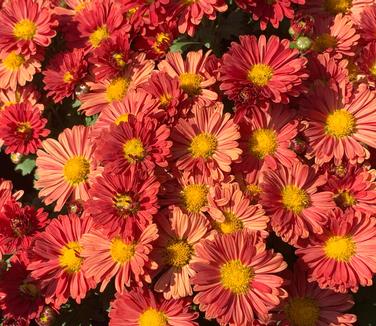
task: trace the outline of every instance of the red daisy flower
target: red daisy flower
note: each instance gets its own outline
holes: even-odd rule
[[[157,120],[145,116],[142,120],[137,120],[134,116],[129,116],[128,122],[112,127],[106,139],[102,139],[98,146],[96,154],[103,162],[108,170],[116,173],[120,173],[130,168],[141,169],[145,171],[149,171],[157,165],[163,167],[167,166],[167,159],[170,154],[171,141],[166,140],[169,138],[170,132],[166,125],[162,125],[158,126]]]
[[[227,235],[217,236],[212,241],[204,240],[196,247],[197,261],[191,264],[196,273],[192,280],[194,291],[198,292],[194,298],[194,303],[199,304],[200,310],[204,312],[207,319],[216,318],[220,324],[245,325],[254,321],[256,317],[266,318],[269,310],[280,303],[280,299],[286,296],[286,292],[281,287],[283,279],[275,274],[285,269],[287,265],[279,253],[275,254],[270,250],[266,250],[265,244],[257,241],[257,236],[253,233],[244,231]]]
[[[376,220],[374,217],[366,218],[363,217],[357,218],[351,213],[342,214],[341,210],[335,210],[336,212],[331,215],[325,232],[321,235],[316,235],[310,239],[310,243],[305,247],[297,250],[296,253],[300,258],[308,267],[308,282],[317,282],[321,288],[330,288],[337,292],[345,293],[349,290],[356,292],[359,286],[368,286],[372,285],[372,278],[376,271]]]
[[[318,188],[326,183],[327,179],[325,175],[318,175],[314,169],[306,165],[297,162],[289,168],[280,165],[276,171],[269,170],[264,173],[264,181],[262,185],[261,202],[264,209],[271,219],[271,225],[276,234],[282,238],[282,240],[296,246],[299,239],[306,239],[312,234],[321,234],[327,220],[327,212],[336,206],[333,200],[333,193],[326,191],[318,191]]]
[[[256,102],[263,107],[267,107],[267,101],[270,100],[276,103],[280,102],[285,103],[289,103],[289,96],[297,97],[302,92],[302,81],[308,77],[305,71],[306,58],[299,56],[299,51],[295,49],[290,49],[288,40],[281,40],[276,36],[271,36],[267,42],[265,35],[261,35],[258,40],[255,36],[240,36],[240,44],[233,42],[228,52],[223,55],[223,63],[220,69],[222,82],[220,87],[229,98],[239,103],[251,104]]]
[[[366,7],[365,8],[361,15],[361,20],[359,26],[361,38],[363,40],[367,43],[367,42],[376,41],[376,5],[374,4],[375,5],[370,5]]]
[[[0,26],[0,50],[5,52],[16,51],[19,53],[20,50],[23,54],[36,54],[38,46],[43,47],[49,46],[52,38],[56,35],[55,29],[58,24],[57,20],[53,17],[51,9],[40,1],[28,0],[16,0],[12,1],[8,1],[5,3],[0,11],[0,20],[2,23]]]
[[[0,124],[3,128],[0,128],[0,136],[6,146],[5,153],[17,153],[26,154],[35,153],[41,145],[41,138],[49,135],[50,131],[44,128],[47,122],[47,119],[42,118],[40,110],[38,107],[34,107],[28,102],[20,103],[9,106],[4,110],[0,116]]]
[[[81,255],[83,249],[80,241],[83,235],[91,231],[93,221],[89,218],[80,218],[73,214],[71,215],[61,215],[57,218],[52,220],[50,224],[46,227],[45,231],[37,235],[33,244],[31,258],[31,262],[27,267],[31,272],[31,276],[40,281],[41,289],[47,304],[52,303],[57,307],[67,302],[69,297],[73,298],[79,304],[89,290],[95,286],[92,278],[86,275],[82,268],[83,259]]]
[[[59,103],[65,98],[73,95],[76,85],[86,76],[87,70],[87,63],[85,59],[85,55],[83,49],[76,49],[71,52],[60,53],[51,59],[47,68],[43,73],[44,77],[43,81],[45,85],[43,90],[46,90],[49,97],[52,97],[55,103]]]
[[[178,300],[166,300],[159,296],[155,296],[153,292],[146,288],[134,288],[128,292],[117,293],[115,299],[111,304],[111,307],[109,315],[110,319],[109,326],[148,326],[152,325],[159,326],[165,325],[168,326],[172,325],[187,326],[199,326],[194,320],[198,318],[198,314],[190,310],[191,301],[182,299]]]

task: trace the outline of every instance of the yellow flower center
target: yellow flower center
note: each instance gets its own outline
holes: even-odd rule
[[[4,58],[3,63],[4,67],[11,71],[17,70],[24,64],[25,60],[24,56],[20,54],[17,54],[13,51],[12,51]]]
[[[13,35],[19,40],[32,40],[34,37],[36,33],[37,29],[37,25],[32,21],[28,19],[24,19],[16,23],[13,29]]]
[[[121,214],[131,214],[137,212],[139,208],[139,206],[138,202],[135,202],[132,197],[127,194],[115,194],[113,202],[114,202],[114,206],[118,211]]]
[[[6,109],[8,107],[12,105],[17,104],[17,102],[8,101],[10,102],[5,102],[1,105],[3,106],[0,106],[0,111],[2,111]]]
[[[169,34],[162,32],[161,32],[156,35],[155,41],[152,47],[153,48],[155,52],[159,54],[164,52],[164,47],[167,47],[170,43],[171,40]]]
[[[206,184],[193,184],[187,186],[182,190],[181,195],[184,205],[187,211],[192,213],[196,213],[200,212],[203,207],[206,206],[207,202],[207,197],[209,190]]]
[[[160,96],[160,105],[163,107],[167,107],[170,103],[172,99],[172,96],[168,94],[164,94]]]
[[[119,125],[124,122],[128,122],[129,116],[129,114],[127,113],[125,113],[121,115],[117,118],[116,119],[114,122],[116,125]]]
[[[93,32],[90,34],[89,39],[89,43],[95,48],[99,47],[102,42],[110,37],[107,27],[104,25],[100,27],[99,27]]]
[[[337,44],[337,42],[336,38],[327,33],[324,33],[316,38],[313,43],[312,48],[314,51],[319,52],[323,52],[328,49],[331,48],[335,48]]]
[[[116,238],[111,241],[110,253],[112,258],[116,263],[123,264],[130,261],[134,256],[135,254],[135,244],[131,243],[126,243],[122,240],[120,238]]]
[[[32,127],[30,123],[31,122],[22,122],[18,124],[17,129],[16,129],[18,133],[24,134],[28,134],[32,131]]]
[[[35,298],[39,295],[40,292],[37,286],[33,283],[29,283],[25,281],[19,286],[19,288],[20,292],[29,296]]]
[[[309,203],[309,197],[307,193],[302,189],[294,185],[288,185],[283,188],[281,193],[282,201],[283,206],[288,210],[296,214],[297,214],[301,213],[304,209],[308,207]]]
[[[129,163],[134,163],[142,160],[145,156],[145,150],[143,144],[141,140],[137,138],[132,138],[124,143],[123,148],[124,157],[126,158]]]
[[[251,83],[259,87],[263,87],[266,86],[273,76],[273,68],[270,66],[266,64],[256,64],[251,67],[249,71],[248,70],[247,78]]]
[[[86,7],[86,3],[85,2],[81,2],[81,3],[77,5],[74,9],[74,11],[79,12],[85,8]]]
[[[223,213],[225,217],[225,221],[221,223],[220,222],[216,222],[215,224],[215,228],[219,231],[224,234],[230,234],[243,229],[243,222],[232,212],[223,212]]]
[[[230,290],[233,294],[240,295],[247,293],[250,287],[250,284],[254,276],[254,273],[252,268],[243,264],[240,260],[236,259],[237,260],[231,260],[227,262],[220,267],[220,277],[222,286],[226,289]]]
[[[82,262],[83,258],[79,257],[80,252],[82,249],[78,242],[68,242],[62,249],[61,247],[59,258],[59,264],[66,272],[70,273],[74,273],[79,272],[81,267]]]
[[[124,54],[119,53],[115,53],[114,55],[113,53],[113,58],[115,61],[118,67],[121,68],[125,67],[126,63],[124,60],[123,55]]]
[[[139,7],[137,5],[136,7],[129,9],[127,13],[127,17],[131,17],[132,16],[138,11]]]
[[[67,84],[71,83],[74,79],[74,77],[71,72],[68,71],[64,73],[63,78],[64,83],[68,83]]]
[[[189,150],[194,158],[202,158],[207,159],[212,156],[217,148],[218,142],[215,136],[211,134],[207,133],[203,133],[196,135],[192,140],[189,149]]]
[[[274,154],[276,150],[278,145],[277,140],[277,135],[275,131],[271,129],[256,129],[252,134],[249,143],[249,149],[252,155],[260,159],[264,159],[268,155]]]
[[[351,8],[352,4],[352,0],[325,0],[324,6],[325,10],[334,15],[338,14],[339,13],[345,13]]]
[[[335,197],[335,201],[337,205],[343,209],[345,209],[354,205],[358,202],[356,200],[349,191],[340,191]]]
[[[376,77],[376,61],[369,69],[370,74],[375,77]]]
[[[349,262],[352,257],[356,252],[356,245],[350,236],[330,236],[326,241],[324,245],[324,250],[326,257],[336,260],[336,261]]]
[[[159,311],[154,308],[150,307],[141,314],[138,321],[138,325],[141,326],[166,326],[168,321],[167,317],[163,312]]]
[[[192,96],[199,95],[201,91],[201,86],[200,86],[203,79],[203,77],[197,74],[191,73],[182,73],[179,77],[180,85],[183,90],[189,95]]]
[[[261,189],[258,185],[254,184],[248,184],[246,188],[246,191],[248,195],[251,199],[252,203],[255,202],[257,202],[261,193]]]
[[[190,260],[193,253],[193,249],[191,245],[188,244],[186,240],[182,240],[177,239],[170,241],[169,242],[165,249],[164,255],[166,264],[170,265],[177,268],[180,268],[188,264]]]
[[[320,310],[318,305],[315,300],[305,297],[297,297],[291,299],[285,308],[286,317],[293,326],[316,326],[320,314]]]
[[[88,160],[84,157],[82,156],[75,156],[68,160],[65,164],[63,170],[63,174],[66,181],[73,186],[75,186],[81,183],[86,181],[90,172],[90,164]]]
[[[340,109],[333,112],[329,114],[326,120],[325,129],[325,134],[338,138],[346,137],[351,135],[355,132],[356,126],[356,121],[354,116],[349,112],[344,109]]]
[[[129,86],[129,81],[124,78],[120,77],[111,81],[111,83],[107,86],[106,93],[106,97],[108,102],[110,103],[114,101],[119,101],[123,99],[126,93]]]

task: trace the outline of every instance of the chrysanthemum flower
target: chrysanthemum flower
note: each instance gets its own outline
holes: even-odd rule
[[[32,279],[26,269],[27,264],[14,255],[11,260],[11,266],[8,271],[2,273],[0,285],[0,306],[3,316],[9,318],[23,318],[29,323],[33,319],[37,317],[41,314],[44,304],[44,298],[41,296],[38,282]]]
[[[0,114],[0,139],[3,139],[6,149],[5,151],[7,154],[12,153],[17,153],[26,154],[35,153],[42,143],[41,138],[49,136],[50,130],[44,128],[47,122],[47,119],[42,118],[40,109],[31,105],[28,101],[24,103],[20,103],[9,106]]]
[[[176,167],[180,170],[193,171],[198,170],[206,175],[210,175],[215,179],[223,178],[223,172],[231,172],[230,166],[232,162],[238,159],[242,151],[238,147],[237,141],[240,137],[237,126],[231,118],[229,113],[222,113],[222,109],[217,109],[213,107],[204,108],[197,108],[192,111],[193,117],[186,120],[181,118],[172,131],[173,148],[173,159],[176,160]]]
[[[195,273],[191,267],[191,263],[195,261],[195,248],[197,243],[207,235],[209,224],[206,218],[202,215],[194,217],[185,214],[176,205],[163,211],[157,220],[160,236],[155,245],[154,252],[156,261],[163,272],[155,283],[154,290],[162,293],[166,299],[176,299],[192,295],[193,294],[190,282],[190,279]]]
[[[32,241],[32,239],[36,234],[44,229],[48,222],[48,214],[42,210],[43,208],[36,209],[32,206],[27,205],[22,208],[21,204],[13,200],[8,200],[0,211],[0,245],[2,253],[12,253],[24,251],[28,249]]]
[[[321,234],[327,221],[327,214],[329,210],[335,207],[333,200],[333,193],[326,191],[319,191],[317,188],[325,184],[327,181],[326,175],[317,175],[316,171],[312,168],[297,161],[292,167],[288,168],[281,165],[276,171],[269,170],[264,173],[264,181],[262,185],[261,202],[266,212],[271,217],[271,225],[276,234],[282,238],[285,242],[295,245],[299,239],[306,239],[312,234]]]
[[[300,264],[296,264],[294,270],[291,280],[287,288],[289,295],[288,299],[282,303],[278,313],[276,314],[276,318],[280,323],[281,326],[297,325],[336,326],[350,326],[357,321],[356,315],[346,313],[354,304],[352,297],[348,294],[335,293],[334,291],[326,289],[320,289],[316,283],[308,283],[306,273]]]
[[[301,105],[302,113],[309,124],[308,128],[304,130],[304,134],[309,143],[310,149],[308,153],[310,157],[314,157],[317,164],[328,162],[334,159],[335,164],[339,165],[343,159],[347,158],[351,163],[362,162],[369,157],[369,152],[362,144],[376,148],[376,95],[374,91],[369,90],[366,84],[360,84],[351,98],[347,100],[342,98],[341,95],[322,84],[317,84],[313,90],[301,101]],[[316,100],[312,102],[313,97]]]
[[[40,1],[28,0],[15,0],[6,2],[0,12],[0,20],[2,23],[0,26],[0,50],[7,52],[16,51],[16,53],[22,52],[24,54],[36,54],[38,47],[46,47],[50,45],[52,38],[57,34],[54,30],[58,24],[57,20],[53,17],[51,9]]]
[[[296,253],[300,258],[308,267],[308,282],[317,282],[321,288],[330,288],[337,292],[345,293],[349,290],[356,292],[359,286],[368,286],[372,285],[372,278],[376,270],[376,219],[373,217],[365,218],[363,217],[357,218],[351,212],[344,214],[340,210],[336,210],[330,217],[324,234],[320,235],[316,235],[310,239],[310,243],[305,247],[297,250]]]
[[[75,87],[82,78],[84,78],[87,72],[87,63],[84,57],[84,50],[80,49],[76,49],[71,52],[60,53],[51,59],[47,68],[43,73],[44,77],[43,81],[45,85],[44,88],[47,92],[47,96],[52,97],[56,104],[60,102],[65,98],[70,96],[74,93]]]
[[[155,296],[153,292],[146,288],[133,288],[131,291],[122,293],[117,293],[115,299],[111,304],[111,309],[109,315],[110,319],[109,326],[148,326],[152,325],[159,326],[175,325],[184,326],[197,326],[198,324],[194,321],[198,316],[198,314],[190,310],[190,301],[184,299],[176,300],[165,300],[159,296]]]
[[[326,21],[321,24],[317,24],[317,30],[311,49],[316,52],[321,53],[328,53],[336,59],[340,59],[344,56],[354,56],[355,54],[354,48],[357,44],[360,37],[357,33],[352,20],[347,16],[343,16],[342,14],[338,14],[334,19],[329,28]]]
[[[365,8],[361,15],[360,23],[359,26],[361,38],[363,40],[366,42],[376,41],[376,4],[371,5],[373,6],[370,5],[366,7]]]
[[[256,169],[269,168],[275,170],[278,162],[287,167],[292,165],[297,159],[294,151],[290,149],[290,143],[296,136],[298,132],[298,121],[295,113],[287,108],[280,106],[272,106],[268,112],[257,110],[252,111],[251,117],[245,117],[239,120],[240,131],[241,135],[240,146],[242,150],[242,162],[239,166],[234,168],[245,172],[249,172]]]
[[[96,283],[101,283],[100,290],[102,293],[112,278],[115,278],[115,287],[117,292],[123,292],[125,286],[129,287],[133,282],[137,285],[142,286],[143,281],[151,284],[151,279],[149,272],[157,268],[157,264],[151,260],[149,256],[152,249],[152,242],[158,238],[158,230],[155,224],[150,224],[141,232],[134,233],[132,236],[110,233],[102,229],[93,231],[83,236],[80,243],[83,248],[81,255],[84,259],[84,269],[87,276],[93,277]]]
[[[106,165],[106,169],[115,173],[121,173],[130,168],[141,169],[145,171],[149,171],[157,165],[163,167],[167,166],[167,158],[170,154],[171,141],[166,140],[169,138],[170,132],[166,125],[162,125],[158,126],[157,120],[145,116],[142,120],[137,120],[134,116],[129,116],[128,122],[112,127],[107,137],[100,142],[97,149],[96,154],[101,161]]]
[[[267,41],[265,36],[261,35],[258,40],[255,36],[240,36],[240,44],[233,42],[228,52],[223,55],[223,63],[220,69],[222,82],[220,87],[230,99],[234,100],[238,103],[258,103],[264,107],[267,106],[265,102],[270,100],[276,103],[280,102],[285,103],[289,103],[289,96],[297,97],[302,92],[302,81],[308,77],[305,71],[306,58],[299,56],[299,51],[295,49],[289,49],[289,40],[281,40],[276,36],[271,36]]]
[[[214,104],[218,97],[218,94],[208,88],[213,85],[216,81],[214,77],[208,74],[205,69],[205,65],[208,57],[210,55],[210,51],[203,54],[202,50],[195,52],[194,51],[188,52],[185,61],[180,52],[170,52],[166,55],[166,59],[160,62],[158,65],[159,70],[166,72],[172,78],[177,77],[179,78],[180,86],[184,93],[188,95],[190,102],[200,107]]]
[[[209,207],[208,212],[213,221],[213,226],[216,231],[222,234],[230,234],[245,229],[250,231],[259,232],[263,237],[267,236],[267,232],[265,232],[269,219],[260,205],[251,205],[249,199],[245,197],[240,188],[239,184],[235,183],[222,183],[215,186],[213,195],[209,197]]]
[[[93,221],[112,231],[121,231],[131,235],[135,226],[141,230],[151,223],[152,217],[158,210],[157,196],[159,189],[159,183],[155,176],[146,174],[138,170],[129,170],[122,174],[110,174],[106,173],[101,176],[96,178],[89,192],[90,198],[85,204],[86,210],[93,218]]]
[[[39,196],[48,205],[56,201],[54,211],[60,211],[68,199],[85,201],[89,198],[88,194],[89,184],[88,180],[95,175],[95,170],[96,166],[93,157],[94,148],[90,141],[90,128],[82,126],[75,126],[71,129],[65,129],[59,136],[57,140],[49,138],[42,143],[43,150],[38,150],[36,163],[37,169],[36,173],[39,178],[36,182],[36,188],[40,189]]]
[[[32,56],[22,54],[18,54],[14,51],[6,53],[6,52],[1,53],[0,58],[0,88],[11,88],[12,90],[16,90],[17,86],[24,86],[27,82],[32,80],[34,75],[40,71],[41,65],[40,60],[41,62],[42,57],[36,54]]]
[[[36,236],[32,247],[31,262],[27,267],[31,272],[31,276],[40,281],[41,289],[47,304],[52,303],[57,307],[67,302],[69,297],[73,298],[79,304],[89,290],[96,285],[93,281],[82,269],[83,259],[81,255],[83,248],[80,242],[82,236],[90,231],[92,227],[92,222],[91,218],[80,218],[73,214],[71,215],[61,215],[57,218],[52,220],[50,224],[46,227],[45,231]]]
[[[234,176],[236,182],[238,182],[243,193],[250,201],[250,204],[254,205],[259,203],[260,197],[262,190],[260,185],[263,181],[263,171],[259,170],[253,170],[249,172],[237,171]]]
[[[38,102],[40,96],[39,94],[33,85],[28,84],[24,87],[19,87],[15,90],[9,89],[0,89],[0,111],[2,111],[8,106],[23,102],[28,102],[35,107],[38,107],[41,111],[45,110],[43,104],[39,103]]]
[[[266,317],[270,309],[278,305],[286,293],[281,287],[283,279],[275,274],[285,269],[287,265],[279,253],[275,254],[270,250],[266,250],[265,244],[257,241],[257,236],[247,231],[243,231],[227,235],[216,236],[214,240],[204,240],[196,248],[197,262],[192,263],[192,267],[196,274],[192,279],[194,286],[194,291],[198,292],[194,298],[194,302],[199,305],[201,311],[204,311],[207,319],[216,318],[220,324],[245,325],[254,321],[258,317]]]

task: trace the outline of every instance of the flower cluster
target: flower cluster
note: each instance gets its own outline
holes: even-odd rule
[[[81,312],[94,324],[101,322],[114,326],[200,326],[204,319],[213,320],[219,325],[244,326],[252,325],[335,326],[356,324],[358,316],[348,311],[354,306],[353,293],[371,284],[376,271],[376,11],[375,0],[236,0],[230,3],[223,0],[64,0],[0,0],[0,144],[5,162],[7,154],[24,174],[32,173],[33,184],[28,191],[16,190],[12,182],[0,178],[0,303],[2,325],[52,325],[72,313],[78,326]],[[235,17],[252,20],[251,29],[236,28]],[[24,170],[30,162],[36,165]]]

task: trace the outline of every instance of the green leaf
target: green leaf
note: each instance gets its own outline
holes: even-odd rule
[[[34,169],[36,165],[35,160],[34,158],[28,157],[27,157],[18,164],[16,165],[15,170],[19,172],[21,172],[22,175],[25,176],[31,173]]]
[[[96,115],[90,116],[85,117],[85,124],[86,126],[90,126],[94,124],[98,118],[98,114],[94,114]]]
[[[183,52],[186,48],[191,46],[193,45],[197,45],[202,44],[201,42],[187,41],[175,41],[170,47],[170,51],[173,52]]]

